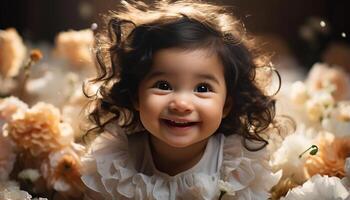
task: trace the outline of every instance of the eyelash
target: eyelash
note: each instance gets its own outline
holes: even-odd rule
[[[210,84],[206,83],[201,83],[196,86],[196,90],[200,87],[202,86],[206,87],[207,90],[205,92],[212,92],[213,90]],[[202,93],[204,92],[201,92],[195,91],[195,92]]]
[[[197,85],[194,91],[195,92],[202,93],[209,92],[213,92],[213,90],[210,84],[203,82],[205,83],[201,83]],[[158,81],[151,87],[156,88],[162,90],[172,90],[172,88],[170,84],[169,83],[169,82],[162,80]],[[207,91],[201,92],[199,92],[198,89],[199,87],[203,86],[204,86],[206,90]],[[166,88],[162,88],[163,86],[168,87]],[[161,84],[165,84],[166,85],[161,85]]]

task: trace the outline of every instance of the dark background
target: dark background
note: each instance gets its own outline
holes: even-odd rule
[[[256,34],[271,35],[283,41],[291,52],[302,66],[309,67],[315,62],[322,60],[321,55],[329,43],[335,41],[349,45],[350,25],[349,3],[345,0],[296,0],[292,1],[282,0],[223,0],[215,2],[225,5],[230,5],[237,17],[244,22],[249,32]],[[10,27],[15,27],[23,38],[27,41],[35,42],[46,41],[53,43],[55,36],[58,32],[72,29],[76,30],[88,28],[94,22],[100,24],[101,14],[105,13],[109,10],[113,10],[120,0],[16,0],[2,0],[0,10],[0,29],[4,29]],[[310,18],[321,20],[326,22],[326,32],[316,32],[312,41],[308,41],[302,38],[300,32],[302,26],[311,26],[308,22]],[[346,37],[342,37],[342,33],[346,33]]]

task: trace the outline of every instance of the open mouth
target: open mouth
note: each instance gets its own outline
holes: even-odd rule
[[[164,123],[169,126],[172,127],[177,127],[181,128],[190,127],[194,125],[198,124],[198,122],[183,122],[175,121],[171,120],[163,119]]]

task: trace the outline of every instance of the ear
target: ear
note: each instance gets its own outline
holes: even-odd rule
[[[233,101],[231,97],[227,97],[223,108],[223,113],[222,118],[224,118],[228,115],[232,108],[233,102]]]

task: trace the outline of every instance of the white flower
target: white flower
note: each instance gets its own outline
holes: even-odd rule
[[[290,97],[293,103],[301,105],[302,104],[304,104],[309,97],[307,89],[304,83],[300,81],[296,81],[298,82],[293,83],[291,87],[291,91],[290,95],[291,95]]]
[[[350,180],[350,158],[349,156],[346,160],[345,167],[344,166],[346,174],[346,175]]]
[[[8,182],[0,182],[0,199],[3,200],[31,200],[32,196],[27,192],[19,189],[19,187],[17,183],[12,181]]]
[[[323,119],[322,122],[322,127],[326,130],[330,132],[331,132],[338,137],[345,137],[350,136],[350,104],[347,102],[339,102],[337,107],[333,108],[328,115],[328,117]]]
[[[304,151],[313,145],[315,140],[315,132],[311,129],[306,130],[302,127],[296,131],[296,133],[290,135],[285,138],[280,147],[272,156],[270,163],[274,170],[278,170],[283,169],[283,177],[289,176],[293,176],[294,180],[301,182],[305,181],[306,179],[305,175],[302,170],[306,160],[309,154],[306,154],[300,158],[299,155]]]
[[[301,186],[291,189],[284,198],[281,198],[281,200],[318,200],[322,199],[337,200],[344,200],[350,197],[349,193],[338,177],[334,177],[322,176],[318,174],[310,179]]]
[[[232,185],[228,182],[221,180],[219,180],[218,183],[219,190],[225,192],[225,195],[234,196],[235,194],[235,189],[233,185]]]
[[[26,169],[24,170],[23,170],[18,174],[18,178],[23,179],[30,180],[31,182],[35,182],[40,176],[40,174],[38,170],[36,169]]]

